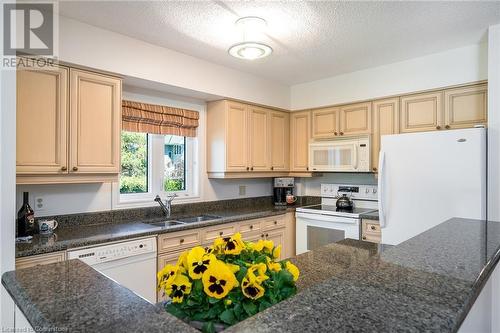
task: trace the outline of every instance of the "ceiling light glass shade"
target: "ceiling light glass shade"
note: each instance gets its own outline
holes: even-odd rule
[[[270,55],[273,51],[271,47],[267,45],[262,43],[252,42],[245,42],[237,44],[230,47],[228,51],[230,55],[242,59],[253,60],[266,57]]]

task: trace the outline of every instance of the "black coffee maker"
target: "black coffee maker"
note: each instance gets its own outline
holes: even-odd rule
[[[287,204],[286,198],[287,194],[294,194],[294,177],[287,177],[285,178],[274,178],[273,190],[273,194],[274,204],[277,206],[286,206]]]

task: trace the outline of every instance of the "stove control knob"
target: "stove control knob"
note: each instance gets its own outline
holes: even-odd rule
[[[373,188],[372,191],[374,194],[377,193],[377,189],[375,188]]]
[[[369,193],[369,188],[366,188],[365,191],[365,193]]]

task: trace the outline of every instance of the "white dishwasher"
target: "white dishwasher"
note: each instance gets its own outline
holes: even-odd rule
[[[156,303],[156,268],[157,256],[156,237],[135,239],[122,242],[108,243],[94,247],[90,247],[68,251],[68,259],[79,259],[107,277],[111,279],[142,297],[151,303]]]

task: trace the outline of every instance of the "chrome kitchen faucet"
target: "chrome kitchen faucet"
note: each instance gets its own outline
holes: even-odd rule
[[[159,195],[156,196],[154,200],[155,201],[159,204],[163,212],[166,216],[168,218],[170,218],[171,214],[171,204],[173,200],[178,196],[176,195],[178,194],[168,195],[165,201],[165,205]]]

